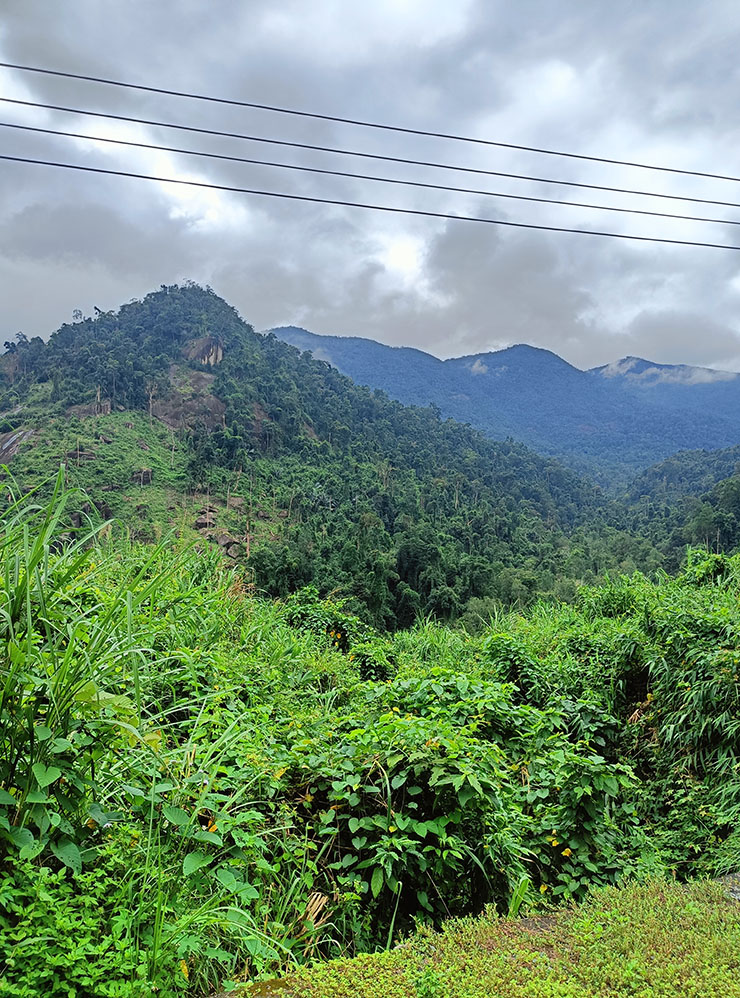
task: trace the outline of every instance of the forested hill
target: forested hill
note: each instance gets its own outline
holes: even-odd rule
[[[714,451],[687,451],[679,452],[646,470],[631,483],[625,498],[625,506],[629,511],[624,522],[632,531],[647,537],[661,550],[666,570],[674,570],[681,564],[686,544],[704,546],[718,553],[737,549],[740,542],[740,446]]]
[[[634,501],[646,496],[654,500],[672,503],[686,496],[699,496],[710,491],[723,480],[737,475],[740,470],[740,445],[713,451],[699,450],[690,450],[678,452],[645,470],[629,484],[629,498]]]
[[[441,361],[419,350],[386,346],[375,341],[354,337],[320,336],[296,327],[275,328],[275,335],[329,362],[361,384],[382,389],[404,403],[438,405],[443,415],[468,422],[496,440],[511,436],[582,471],[595,475],[604,485],[622,487],[636,473],[680,450],[699,448],[714,449],[735,445],[740,439],[740,375],[683,366],[658,365],[633,357],[591,371],[581,371],[548,351],[521,344],[499,351]]]
[[[258,586],[278,596],[313,582],[320,590],[350,593],[373,622],[390,627],[408,624],[420,613],[447,619],[490,609],[492,600],[524,602],[542,593],[570,594],[575,584],[604,572],[654,567],[659,561],[648,543],[604,526],[599,490],[557,464],[512,441],[494,442],[432,409],[410,408],[354,383],[335,369],[271,335],[259,335],[212,291],[191,285],[166,287],[116,311],[64,325],[47,342],[14,340],[2,358],[3,397],[0,454],[23,484],[33,484],[64,460],[70,479],[90,489],[100,508],[130,523],[139,536],[157,536],[171,519],[200,530],[249,567]]]

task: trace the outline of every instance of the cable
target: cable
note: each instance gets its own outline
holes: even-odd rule
[[[111,86],[232,106],[263,110],[276,113],[334,122],[375,129],[413,135],[444,139],[459,142],[524,151],[540,154],[684,175],[740,182],[740,177],[722,175],[639,162],[587,155],[447,133],[423,130],[282,107],[137,84],[92,76],[4,62],[0,62],[0,67],[29,72],[104,84]]]
[[[584,203],[449,186],[418,181],[368,175],[242,157],[119,139],[0,121],[0,128],[10,128],[24,131],[146,149],[254,165],[325,175],[451,192],[583,208],[622,213],[728,225],[740,225],[740,220],[712,218]]]
[[[10,98],[0,96],[0,102],[24,106],[164,128],[273,145],[328,153],[346,156],[488,176],[501,177],[554,185],[674,200],[725,207],[740,207],[739,203],[648,191],[545,178],[450,164],[355,151],[292,141],[274,139],[246,134],[121,115],[108,112],[102,112]]]
[[[254,189],[208,183],[199,181],[161,177],[145,174],[24,157],[0,154],[0,160],[47,166],[93,173],[183,185],[214,190],[313,203],[366,209],[390,213],[497,225],[514,228],[600,236],[635,241],[740,251],[740,245],[722,244],[646,236],[521,222],[389,206]]]

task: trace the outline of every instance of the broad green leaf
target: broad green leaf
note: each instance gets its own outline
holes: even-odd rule
[[[202,852],[196,851],[187,854],[183,860],[183,875],[190,876],[202,868],[209,865],[211,858]]]
[[[15,846],[20,849],[35,842],[33,833],[27,828],[20,828],[14,827],[9,830],[8,835]]]
[[[34,735],[38,741],[46,741],[50,738],[52,733],[51,729],[43,725],[39,725],[34,728]]]
[[[82,862],[80,852],[76,844],[70,838],[63,838],[59,842],[50,844],[52,851],[57,858],[68,867],[78,874],[82,870]]]
[[[23,846],[19,853],[19,858],[22,860],[32,860],[42,852],[46,845],[48,840],[45,837]]]
[[[371,892],[373,897],[377,897],[381,890],[383,885],[383,871],[380,867],[376,867],[372,874],[371,883]]]
[[[41,804],[50,802],[51,798],[49,798],[45,792],[41,790],[29,792],[26,797],[26,802],[32,804]]]
[[[58,779],[62,775],[62,771],[57,767],[52,766],[48,767],[39,762],[32,766],[33,773],[41,789],[48,787]]]
[[[162,810],[165,818],[172,824],[178,826],[184,826],[190,823],[190,817],[186,811],[181,808],[172,806],[164,806]]]
[[[16,806],[16,801],[14,797],[4,789],[0,789],[0,805]]]
[[[239,883],[236,877],[231,870],[226,867],[221,867],[215,871],[216,879],[229,891],[235,891]]]
[[[216,833],[205,830],[201,830],[191,837],[196,841],[214,844],[220,847],[223,843],[223,839],[222,836]]]

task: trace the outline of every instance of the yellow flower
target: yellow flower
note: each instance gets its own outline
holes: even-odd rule
[[[572,850],[569,848],[564,849],[561,854],[566,857],[570,857],[572,854]]]
[[[189,979],[189,970],[187,962],[185,959],[181,959],[179,966],[183,975],[187,979]]]
[[[558,846],[560,844],[558,840],[557,839],[553,839],[551,842],[552,847],[554,848]]]
[[[543,883],[540,887],[540,893],[543,894],[548,890],[548,885],[544,884]]]

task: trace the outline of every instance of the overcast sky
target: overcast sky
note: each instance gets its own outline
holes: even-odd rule
[[[17,331],[46,336],[77,309],[112,308],[165,284],[188,279],[209,284],[257,328],[294,323],[324,334],[357,335],[415,347],[446,357],[492,350],[521,341],[548,348],[583,368],[633,354],[658,361],[740,369],[740,252],[653,244],[370,212],[0,162],[0,342]],[[351,4],[343,0],[182,0],[154,3],[149,0],[0,0],[0,59],[168,88],[571,152],[740,176],[740,8],[736,0],[518,0],[376,0]],[[740,203],[740,183],[703,179],[378,131],[0,69],[0,95],[300,142],[535,176]],[[0,129],[2,152],[239,186],[518,221],[740,245],[740,228],[402,187]],[[342,157],[2,104],[0,120],[263,159],[521,194],[740,220],[740,210]]]

